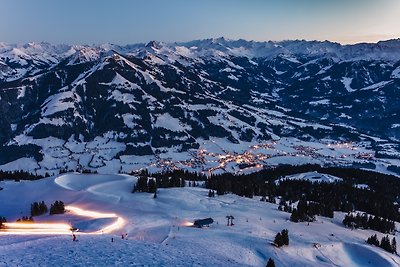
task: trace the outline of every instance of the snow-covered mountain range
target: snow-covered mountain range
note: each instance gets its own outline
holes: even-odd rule
[[[0,43],[0,169],[55,172],[61,169],[94,169],[106,172],[131,171],[148,165],[158,169],[174,167],[203,171],[238,171],[248,168],[260,168],[264,165],[289,162],[302,163],[364,163],[375,157],[399,157],[400,122],[399,117],[400,105],[400,39],[370,44],[345,45],[329,42],[303,41],[259,42],[218,38],[179,43],[162,43],[153,41],[148,43],[122,46],[109,44],[95,46],[83,45],[54,45],[46,43],[32,43],[17,45]],[[385,165],[400,165],[395,159]]]

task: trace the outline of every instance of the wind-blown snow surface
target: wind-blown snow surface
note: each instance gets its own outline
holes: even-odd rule
[[[72,242],[70,236],[0,236],[0,266],[112,266],[259,266],[264,266],[269,257],[273,258],[278,266],[399,266],[400,258],[375,247],[366,244],[364,239],[376,232],[367,230],[357,230],[351,231],[342,226],[343,213],[335,213],[334,219],[318,217],[316,223],[293,223],[289,221],[289,214],[278,210],[277,205],[258,201],[259,198],[249,199],[231,195],[218,196],[214,198],[208,198],[206,189],[195,187],[164,189],[159,190],[158,198],[154,199],[152,194],[142,193],[130,193],[136,178],[122,175],[78,175],[71,174],[54,178],[49,178],[33,182],[0,182],[0,187],[5,188],[0,192],[1,214],[12,221],[23,215],[29,215],[30,202],[43,200],[49,203],[61,198],[66,204],[103,212],[114,212],[128,221],[122,230],[110,235],[90,236],[78,234],[78,242]],[[290,243],[289,247],[277,248],[270,244],[276,233],[285,228],[289,229]],[[211,217],[216,221],[208,228],[201,229],[183,226],[188,222],[204,217]],[[225,215],[233,215],[235,225],[231,227],[226,226]],[[68,220],[68,214],[51,216],[51,220]],[[50,215],[35,217],[36,222],[50,220]],[[125,241],[119,237],[121,233],[128,233],[128,237]],[[85,231],[84,223],[81,230]]]

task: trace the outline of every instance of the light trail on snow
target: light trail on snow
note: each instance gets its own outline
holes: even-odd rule
[[[114,213],[103,213],[95,211],[86,210],[73,206],[66,206],[66,210],[70,211],[71,213],[79,216],[86,217],[94,219],[107,218],[116,218],[117,220],[113,223],[99,230],[93,232],[85,233],[83,234],[102,234],[111,233],[123,227],[125,223],[125,220],[121,217]]]
[[[37,234],[41,235],[45,234],[54,235],[70,235],[72,227],[68,224],[62,223],[36,223],[18,222],[16,223],[3,223],[4,228],[0,230],[0,235],[8,234],[11,235],[37,235]]]
[[[66,206],[65,209],[71,213],[78,216],[93,218],[97,219],[100,218],[112,218],[119,217],[114,213],[103,213],[95,211],[85,210],[84,209],[73,206]]]
[[[191,227],[195,225],[194,224],[193,222],[186,221],[182,223],[181,222],[181,226],[187,227]]]
[[[3,223],[3,229],[0,229],[0,235],[71,235],[74,231],[73,226],[69,224],[65,223],[47,223],[17,222],[15,223]],[[64,210],[70,214],[82,217],[85,217],[93,219],[112,218],[116,219],[113,223],[102,228],[96,231],[90,232],[79,232],[80,234],[87,235],[98,235],[111,233],[117,230],[122,228],[125,224],[125,220],[121,217],[114,213],[104,213],[96,211],[87,210],[74,206],[66,206]]]

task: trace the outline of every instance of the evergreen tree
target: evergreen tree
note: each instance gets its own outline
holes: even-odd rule
[[[297,209],[295,207],[292,212],[290,217],[290,221],[295,222],[299,222],[300,220],[299,214]]]
[[[6,222],[6,218],[1,216],[0,217],[0,230],[3,226],[4,225],[2,224]]]
[[[394,236],[392,240],[391,247],[392,253],[397,254],[397,243],[395,238]]]
[[[37,216],[39,212],[38,202],[37,204],[37,202],[33,202],[35,203],[31,204],[31,216]]]
[[[284,245],[288,246],[289,244],[289,238],[288,231],[287,229],[283,229],[281,233],[283,244]]]
[[[55,201],[55,203],[53,204],[51,204],[50,211],[50,215],[59,214],[64,214],[65,212],[65,207],[63,202],[61,201]]]
[[[48,208],[44,201],[43,201],[39,204],[39,208],[43,215],[44,214],[48,212]]]
[[[283,246],[283,239],[281,233],[277,233],[274,240],[274,244],[279,247]]]
[[[31,204],[31,216],[39,216],[44,214],[47,213],[48,209],[43,200],[42,202],[38,203],[39,202],[35,202]]]
[[[274,259],[273,261],[272,258],[269,258],[268,262],[267,263],[266,267],[275,267]]]
[[[389,237],[387,236],[383,236],[381,240],[380,247],[385,250],[392,253],[392,248]]]
[[[394,233],[396,229],[394,221],[391,221],[387,219],[378,217],[379,216],[369,216],[365,213],[361,215],[360,213],[357,213],[355,217],[352,213],[345,216],[343,223],[346,227],[357,228],[370,229],[378,231],[384,233]]]
[[[223,185],[221,181],[220,183],[218,183],[216,190],[217,191],[217,195],[224,195],[225,193],[224,185]]]
[[[382,237],[381,242],[379,242],[379,241],[376,234],[368,238],[366,242],[369,244],[374,245],[380,247],[385,250],[391,253],[397,254],[397,243],[395,238],[394,236],[391,242],[390,241],[389,236],[385,235],[387,236]]]
[[[306,200],[301,200],[298,202],[297,209],[297,210],[299,214],[301,217],[306,214],[308,213],[308,205]]]
[[[29,216],[24,216],[21,218],[17,219],[17,223],[18,222],[33,223],[34,221],[33,217],[32,216],[28,217]]]
[[[150,193],[154,193],[156,192],[157,188],[156,184],[155,179],[149,179],[147,187],[148,188],[147,192]]]
[[[282,231],[275,236],[274,243],[275,244],[279,247],[283,246],[284,245],[289,245],[289,238],[288,231],[287,229],[283,229]]]
[[[297,206],[297,209],[293,209],[292,214],[290,218],[291,221],[296,222],[301,222],[305,221],[310,222],[315,221],[315,215],[317,214],[321,214],[321,205],[318,203],[314,203],[310,202],[309,204],[306,200],[300,200]],[[284,208],[285,211],[285,208],[288,212],[289,208],[290,207]]]
[[[375,234],[371,236],[367,239],[366,243],[367,242],[369,244],[376,246],[378,246],[379,248],[380,244],[376,234]]]
[[[134,187],[134,192],[148,192],[148,180],[147,176],[140,176],[137,181],[136,185]]]

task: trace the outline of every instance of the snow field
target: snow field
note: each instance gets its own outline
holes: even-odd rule
[[[126,220],[124,227],[110,235],[90,236],[78,235],[79,242],[73,243],[68,236],[0,236],[0,266],[22,265],[50,266],[56,262],[61,266],[115,265],[126,266],[264,266],[271,256],[279,266],[398,266],[400,258],[377,248],[365,244],[366,238],[376,232],[367,230],[348,230],[342,225],[343,213],[335,213],[335,219],[318,217],[316,223],[293,223],[289,221],[290,214],[278,210],[277,205],[259,201],[258,197],[248,199],[229,194],[212,198],[207,197],[208,190],[201,188],[181,188],[159,189],[158,198],[154,199],[152,194],[142,193],[130,193],[137,178],[123,175],[88,175],[70,174],[53,178],[49,178],[33,182],[0,182],[0,186],[4,188],[0,193],[1,214],[11,221],[23,215],[29,215],[30,202],[43,200],[50,204],[55,200],[63,200],[66,204],[107,213],[115,213]],[[289,247],[277,248],[271,245],[275,235],[286,227],[289,231],[290,243]],[[211,216],[216,221],[208,228],[199,229],[185,226],[194,220]],[[92,229],[109,221],[85,221],[81,219],[80,226],[82,230]],[[60,218],[78,223],[78,221],[67,214],[60,217],[47,215],[34,218],[37,222]],[[233,215],[235,225],[231,227],[226,226],[226,215]],[[121,240],[120,233],[128,233],[128,240]],[[113,237],[115,242],[111,243]]]

